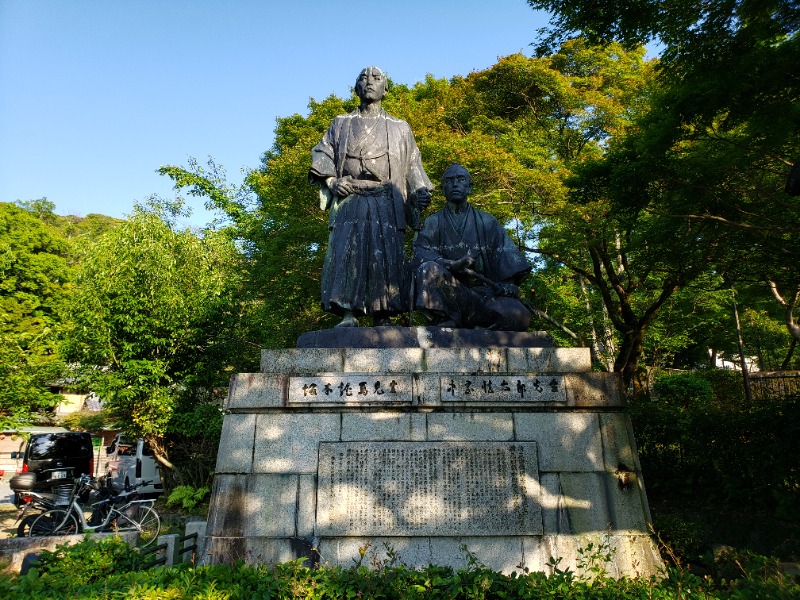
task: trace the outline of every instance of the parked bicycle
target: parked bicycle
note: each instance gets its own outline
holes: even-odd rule
[[[42,494],[32,491],[28,491],[21,494],[22,502],[21,507],[19,508],[16,521],[17,525],[17,537],[27,537],[32,523],[39,515],[48,510],[56,508],[56,504],[51,494]],[[29,514],[32,510],[33,514]]]
[[[18,507],[17,521],[18,525],[17,532],[18,537],[27,537],[31,522],[44,511],[55,508],[59,505],[68,503],[74,480],[72,468],[57,467],[57,468],[19,474],[12,478],[10,487],[14,493],[14,504]]]
[[[156,541],[160,530],[160,518],[153,506],[155,501],[151,499],[139,500],[136,489],[151,482],[143,482],[116,494],[107,488],[98,485],[95,479],[86,474],[76,479],[67,503],[48,510],[37,516],[29,525],[28,537],[76,534],[82,532],[137,531],[144,547]],[[80,495],[87,489],[93,489],[101,494],[101,499],[91,505],[92,510],[90,520],[86,521],[85,512],[78,500]]]

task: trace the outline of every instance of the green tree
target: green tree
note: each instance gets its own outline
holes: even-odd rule
[[[659,88],[652,98],[652,107],[639,121],[638,129],[608,157],[618,207],[636,211],[648,206],[678,221],[704,223],[706,234],[699,242],[710,248],[726,247],[730,253],[715,266],[731,282],[759,279],[783,309],[786,329],[799,342],[800,261],[800,202],[785,191],[790,166],[800,157],[800,78],[796,66],[800,60],[800,11],[795,0],[733,0],[722,2],[666,2],[651,0],[636,2],[565,0],[528,0],[532,7],[553,11],[551,26],[541,39],[542,52],[560,39],[579,32],[597,43],[621,42],[630,46],[656,39],[663,48],[658,71]]]
[[[146,437],[160,462],[174,473],[176,480],[182,484],[185,472],[195,466],[175,459],[182,449],[172,446],[171,434],[181,434],[180,417],[176,412],[191,412],[200,404],[211,402],[214,388],[224,384],[235,364],[235,352],[224,328],[228,313],[237,309],[233,295],[238,284],[238,257],[230,240],[209,230],[201,237],[189,230],[177,230],[176,220],[182,213],[182,201],[167,202],[153,197],[146,206],[137,205],[126,221],[108,231],[83,249],[78,279],[69,304],[63,350],[68,359],[79,364],[79,379],[104,399],[120,425],[132,435]],[[206,423],[207,429],[214,430],[214,423]]]
[[[54,329],[58,321],[59,306],[68,290],[73,276],[68,263],[69,244],[49,222],[53,205],[42,200],[18,205],[0,202],[0,382],[0,425],[8,427],[43,418],[43,414],[57,406],[62,396],[50,392],[50,386],[60,377],[62,366],[55,352],[56,342]]]

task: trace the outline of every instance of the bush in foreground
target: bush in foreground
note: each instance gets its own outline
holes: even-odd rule
[[[725,579],[700,578],[685,571],[673,569],[662,579],[612,579],[594,569],[586,575],[559,569],[557,563],[550,566],[551,574],[529,573],[506,575],[472,564],[469,568],[456,571],[448,567],[432,566],[417,570],[392,563],[373,562],[371,566],[307,568],[301,560],[269,567],[238,564],[195,567],[186,564],[170,568],[141,570],[141,557],[121,542],[87,540],[76,546],[59,548],[53,553],[43,553],[39,566],[23,576],[0,574],[0,599],[80,599],[131,598],[159,600],[191,598],[200,599],[304,598],[313,599],[368,598],[428,599],[487,599],[491,598],[614,599],[795,599],[800,598],[800,585],[788,579],[775,569],[764,567],[770,561],[761,557],[748,557],[744,560],[725,558]]]

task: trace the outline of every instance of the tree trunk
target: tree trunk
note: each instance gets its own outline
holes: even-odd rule
[[[585,308],[589,322],[591,331],[591,338],[590,351],[592,364],[605,364],[605,361],[602,361],[599,345],[599,341],[588,293],[586,286],[584,277],[580,274],[577,275],[583,298]]]
[[[798,341],[797,339],[793,338],[786,356],[781,366],[781,370],[788,370],[790,365],[794,350],[797,345]]]
[[[621,373],[625,387],[629,389],[632,383],[634,396],[642,393],[642,382],[637,378],[639,362],[644,352],[643,345],[646,327],[638,327],[624,332],[619,352],[614,364],[614,371]]]
[[[768,284],[773,295],[778,302],[782,306],[784,313],[784,319],[787,329],[794,340],[800,343],[800,326],[795,319],[794,315],[794,311],[800,299],[800,287],[795,291],[793,296],[788,300],[782,296],[775,281],[769,280]]]

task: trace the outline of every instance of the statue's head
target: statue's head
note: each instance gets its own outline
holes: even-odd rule
[[[370,66],[363,69],[360,73],[355,84],[355,89],[356,93],[362,102],[366,100],[371,101],[382,100],[387,91],[387,82],[385,74],[380,68],[374,66]]]
[[[466,168],[458,164],[453,164],[446,169],[442,177],[442,190],[447,200],[454,203],[459,204],[465,202],[472,189],[471,177]]]

